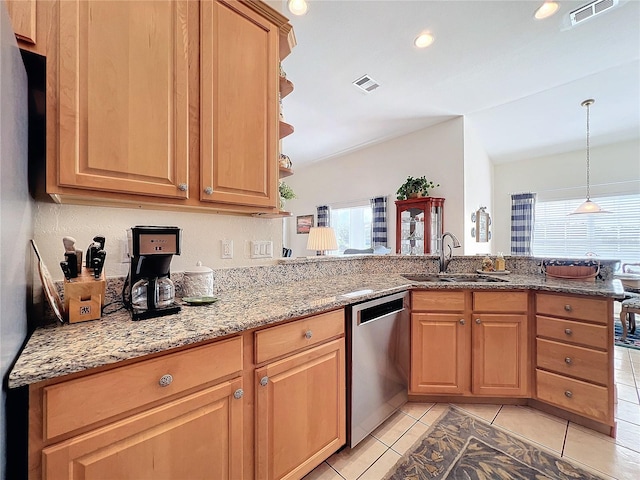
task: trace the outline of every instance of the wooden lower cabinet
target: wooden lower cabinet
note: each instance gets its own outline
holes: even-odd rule
[[[259,384],[256,395],[256,407],[257,479],[300,479],[346,443],[345,338],[340,338],[274,362],[256,370],[256,379]]]
[[[151,479],[236,479],[243,478],[242,464],[243,442],[243,402],[240,396],[242,381],[238,378],[198,392],[46,448],[42,452],[43,463],[42,467],[43,479],[105,480],[110,479],[128,480]]]
[[[591,298],[582,296],[547,293],[537,293],[535,297],[536,303],[536,346],[535,365],[536,385],[535,398],[540,401],[587,418],[610,427],[610,433],[615,431],[614,396],[615,388],[613,366],[613,300],[609,298]]]
[[[472,369],[472,392],[477,395],[508,396],[520,396],[528,394],[529,377],[527,316],[523,314],[482,314],[473,316]]]
[[[442,292],[432,291],[412,292],[411,371],[410,394],[433,394],[499,396],[527,396],[529,392],[529,361],[527,309],[528,294],[524,292],[502,292],[499,297],[485,296],[485,292],[472,292],[468,291],[446,292],[447,302],[442,301]],[[442,311],[416,312],[416,308],[431,308]],[[523,313],[509,313],[515,310]]]
[[[470,342],[470,327],[463,314],[451,313],[411,313],[411,349],[412,353],[411,368],[411,379],[410,392],[417,393],[463,394],[469,390]]]

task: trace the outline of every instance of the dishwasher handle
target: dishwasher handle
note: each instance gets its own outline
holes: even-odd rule
[[[405,310],[404,305],[404,298],[397,298],[383,303],[374,304],[373,306],[361,305],[357,312],[357,325],[362,326],[368,323],[396,314]]]

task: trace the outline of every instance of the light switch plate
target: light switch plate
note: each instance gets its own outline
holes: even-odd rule
[[[257,258],[273,258],[273,241],[250,241],[250,258],[254,259]]]
[[[221,258],[224,259],[232,259],[233,257],[233,241],[231,240],[221,240]]]

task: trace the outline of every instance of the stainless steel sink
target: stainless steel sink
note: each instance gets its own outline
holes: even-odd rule
[[[442,275],[414,274],[401,275],[408,280],[422,282],[438,282],[447,283],[468,282],[481,283],[508,282],[507,279],[484,275],[463,275],[465,274],[457,275],[454,274],[450,275]]]

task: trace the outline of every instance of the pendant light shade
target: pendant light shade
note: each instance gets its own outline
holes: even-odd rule
[[[600,213],[611,213],[605,210],[604,210],[596,203],[590,200],[590,107],[595,101],[593,98],[582,101],[581,106],[586,107],[587,111],[586,122],[586,164],[587,168],[586,172],[586,200],[573,212],[569,215]]]

